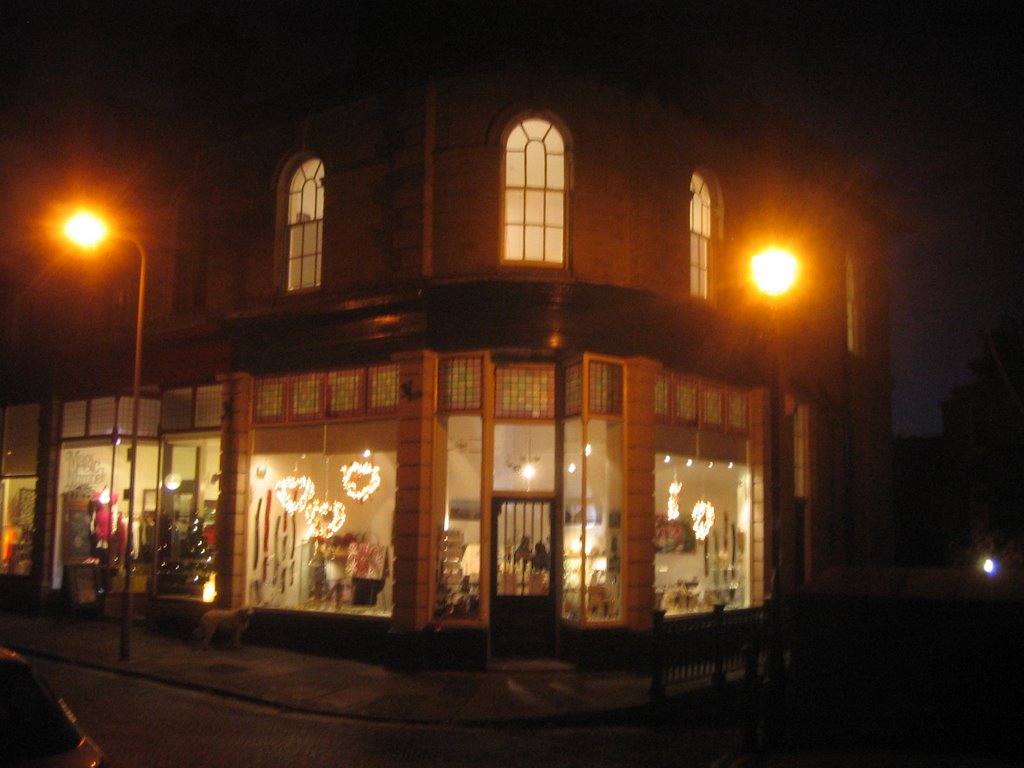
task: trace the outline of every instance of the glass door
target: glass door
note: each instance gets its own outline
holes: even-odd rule
[[[552,570],[557,559],[552,558],[552,516],[553,504],[551,498],[494,498],[493,503],[492,553],[493,561],[492,573],[491,652],[492,656],[538,657],[555,655],[555,587],[557,576]]]

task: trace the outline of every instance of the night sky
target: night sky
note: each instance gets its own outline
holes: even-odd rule
[[[496,11],[497,3],[434,2],[400,3],[385,28],[408,49],[417,47],[417,29],[469,30],[477,33],[465,56],[493,55],[503,46],[515,47],[535,31],[548,45],[612,64],[620,56],[633,64],[650,56],[662,63],[701,61],[701,72],[719,72],[740,92],[807,125],[810,132],[873,175],[879,193],[907,228],[891,248],[893,428],[897,435],[937,434],[941,429],[939,405],[955,385],[969,380],[968,362],[982,352],[984,334],[1009,313],[1020,315],[1024,297],[1022,121],[1016,102],[1022,91],[1022,46],[1012,4],[1001,2],[715,2],[592,2],[553,12],[540,2],[507,3],[511,16]],[[366,45],[364,8],[385,6],[385,1],[275,2],[36,0],[5,0],[0,6],[0,192],[13,187],[7,153],[43,126],[50,142],[68,103],[91,105],[86,132],[135,131],[137,178],[145,175],[146,141],[168,125],[181,132],[217,131],[219,119],[230,120],[243,105],[282,95],[298,84],[339,75]],[[84,144],[80,135],[60,143],[71,165]],[[66,130],[84,131],[65,117]]]

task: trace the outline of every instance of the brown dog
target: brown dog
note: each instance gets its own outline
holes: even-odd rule
[[[236,648],[241,647],[241,637],[247,628],[254,613],[252,606],[235,609],[212,609],[203,614],[193,635],[200,640],[203,647],[208,647],[213,637],[218,631],[226,634],[231,633],[233,640],[232,645]]]

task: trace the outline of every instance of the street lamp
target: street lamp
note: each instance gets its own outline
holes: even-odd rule
[[[788,292],[795,282],[799,263],[791,253],[781,248],[771,247],[753,257],[751,263],[753,279],[759,291],[769,298],[769,315],[767,344],[770,363],[769,382],[769,438],[771,526],[771,598],[769,614],[770,640],[768,651],[769,698],[768,711],[770,718],[767,736],[776,745],[781,744],[784,725],[784,668],[781,629],[781,581],[780,572],[781,522],[781,417],[782,411],[777,320],[777,308],[778,298]]]
[[[136,474],[138,462],[138,440],[143,328],[146,268],[147,258],[145,248],[136,238],[117,232],[115,237],[130,242],[139,252],[139,272],[132,394],[131,462],[128,507],[126,519],[125,552],[124,562],[125,574],[121,623],[120,650],[120,660],[127,661],[131,659],[130,640],[133,611],[133,600],[131,579],[133,547],[133,515],[136,490]],[[89,212],[78,212],[65,223],[64,232],[69,239],[81,247],[92,250],[109,235],[108,226],[101,220]]]

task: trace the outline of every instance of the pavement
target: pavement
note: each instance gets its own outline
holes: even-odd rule
[[[205,649],[195,640],[158,634],[136,625],[130,633],[130,660],[120,661],[121,623],[106,619],[71,619],[0,612],[0,642],[24,655],[43,657],[232,697],[297,712],[406,723],[460,725],[521,725],[641,722],[651,714],[650,677],[630,672],[579,672],[573,666],[550,660],[495,662],[484,672],[430,670],[407,673],[353,660],[325,657],[245,644],[236,649],[216,641]]]
[[[400,672],[370,664],[251,645],[236,649],[218,644],[204,650],[197,641],[156,634],[136,625],[130,634],[130,660],[120,661],[120,623],[107,619],[78,620],[0,612],[0,643],[30,657],[41,657],[239,699],[289,711],[392,723],[503,727],[642,725],[723,732],[740,744],[738,681],[732,680],[724,695],[713,690],[708,682],[676,687],[667,703],[655,708],[649,694],[650,677],[629,672],[581,672],[569,665],[548,660],[495,662],[483,672],[441,671]],[[860,751],[747,752],[739,748],[715,761],[710,768],[861,768],[865,766],[903,768],[1007,768],[1020,763],[998,757],[865,749]]]

